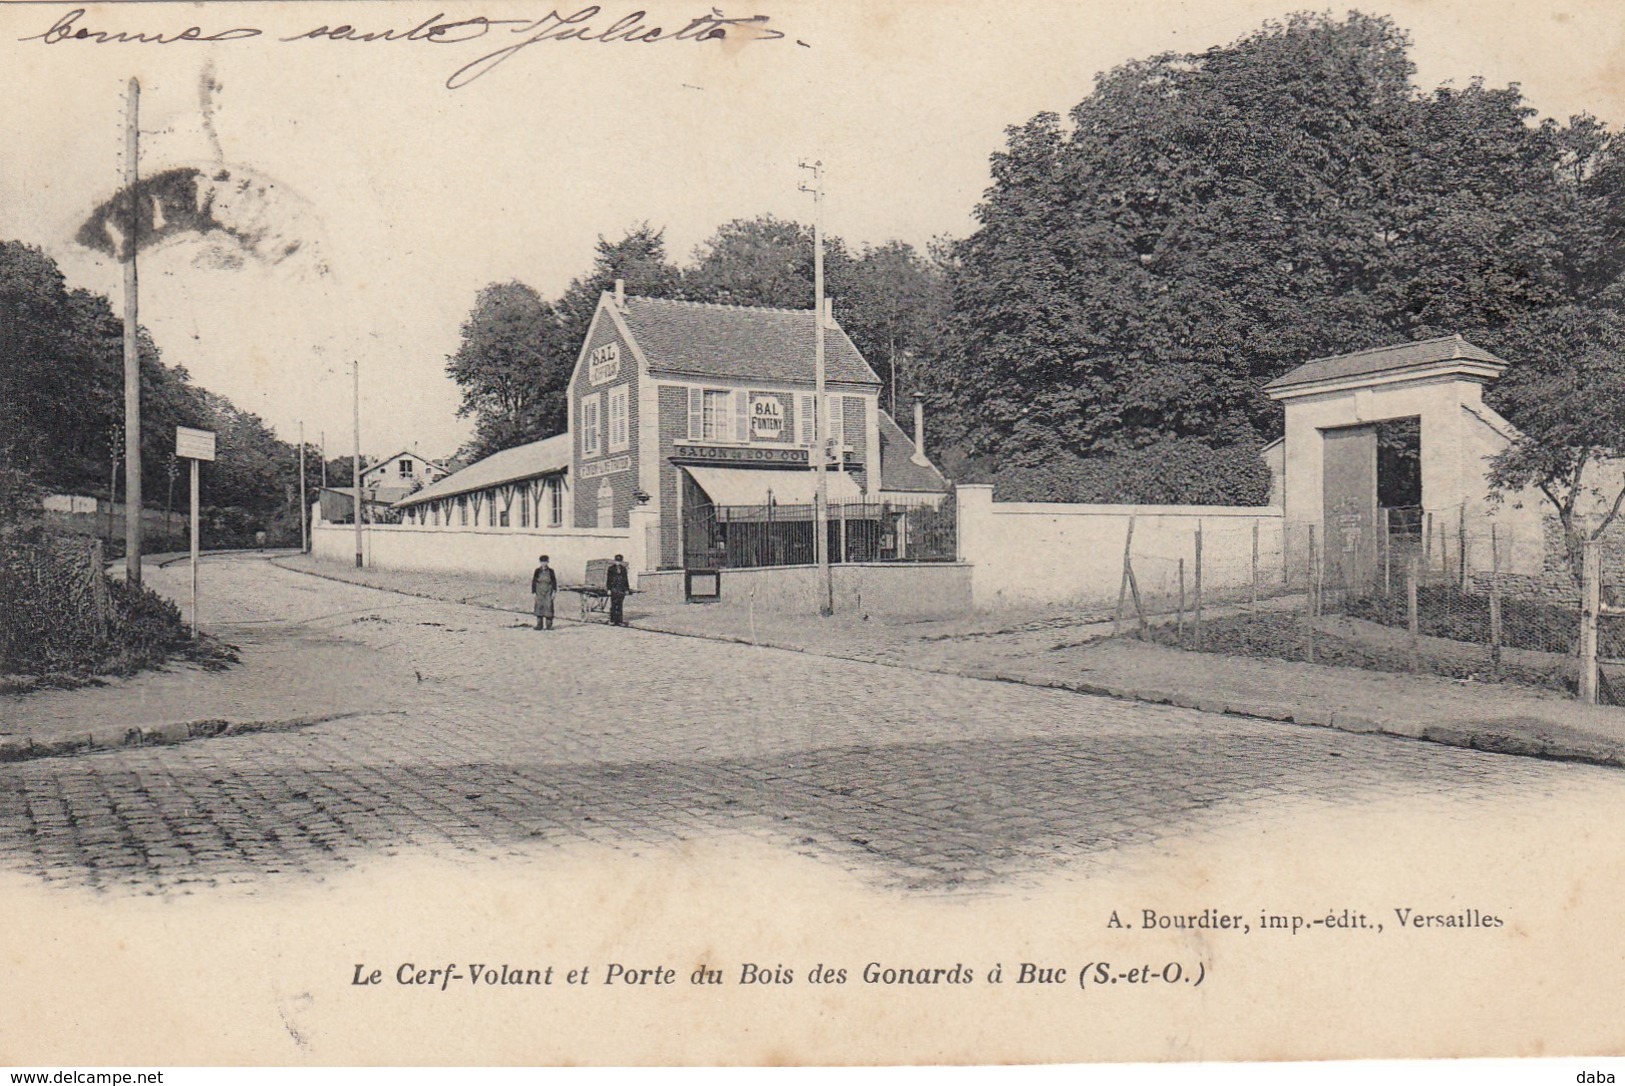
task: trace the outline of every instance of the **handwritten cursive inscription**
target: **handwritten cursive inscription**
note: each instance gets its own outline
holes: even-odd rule
[[[67,41],[84,41],[102,44],[114,43],[169,44],[177,42],[223,42],[260,36],[262,31],[254,28],[240,27],[207,34],[198,26],[192,26],[175,33],[140,31],[113,31],[95,30],[79,25],[79,21],[87,16],[84,8],[75,8],[62,15],[43,33],[18,39],[22,41],[41,41],[47,44],[56,44]]]
[[[464,65],[445,81],[447,88],[453,90],[466,86],[529,47],[547,41],[607,44],[615,43],[648,44],[670,41],[720,41],[732,35],[747,41],[782,40],[784,33],[767,27],[768,17],[761,15],[728,19],[718,10],[691,20],[681,29],[669,31],[657,24],[651,26],[646,11],[635,11],[610,21],[599,21],[602,7],[591,5],[566,16],[553,11],[534,22],[505,26],[505,32],[524,39],[498,49]]]
[[[365,28],[347,24],[321,24],[296,34],[270,39],[282,44],[298,42],[351,43],[400,42],[445,46],[485,39],[506,43],[462,65],[444,81],[449,91],[469,85],[531,47],[545,42],[588,44],[652,44],[670,42],[759,42],[785,39],[784,32],[770,27],[768,15],[729,17],[716,8],[681,25],[664,25],[640,8],[617,16],[607,15],[601,5],[592,4],[565,15],[555,8],[539,18],[492,18],[484,16],[450,19],[438,13],[408,28]],[[263,36],[264,30],[248,26],[207,32],[196,25],[177,31],[102,29],[86,25],[86,8],[74,8],[59,16],[46,31],[18,39],[53,45],[83,42],[99,44],[172,44],[178,42],[225,42]]]
[[[589,5],[567,15],[553,9],[539,19],[491,19],[483,16],[446,22],[445,15],[437,15],[408,30],[365,31],[350,25],[323,25],[280,40],[285,41],[321,40],[343,42],[408,41],[441,44],[461,43],[492,34],[521,38],[463,65],[445,81],[451,91],[469,85],[527,48],[545,42],[569,42],[593,44],[649,44],[672,41],[703,42],[724,40],[763,41],[783,39],[783,32],[768,27],[769,16],[728,17],[714,7],[709,14],[690,19],[682,28],[669,29],[653,20],[645,10],[636,10],[615,18],[605,15],[601,5]]]

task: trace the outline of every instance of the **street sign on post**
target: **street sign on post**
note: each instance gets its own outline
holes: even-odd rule
[[[216,459],[215,432],[183,427],[176,427],[176,457],[189,460],[190,467],[190,554],[191,576],[191,623],[193,640],[198,636],[198,594],[199,524],[200,507],[199,494],[199,464],[206,460],[212,462]]]
[[[176,431],[176,457],[199,461],[212,461],[216,460],[215,443],[216,436],[214,432],[177,426]]]

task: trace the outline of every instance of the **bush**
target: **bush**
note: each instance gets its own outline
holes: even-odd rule
[[[0,676],[23,676],[20,686],[8,682],[7,689],[20,690],[44,683],[75,682],[97,674],[126,674],[160,665],[176,655],[216,668],[236,661],[235,649],[208,638],[194,642],[176,604],[147,588],[108,578],[95,563],[93,544],[79,537],[37,531],[0,536]]]
[[[108,628],[109,647],[134,668],[156,666],[170,655],[190,647],[190,631],[175,603],[142,586],[132,586],[127,581],[107,579],[110,610]]]
[[[1272,478],[1256,444],[1213,448],[1194,438],[1177,438],[1111,457],[1084,458],[1066,453],[1034,464],[1005,466],[994,474],[995,499],[1003,501],[1042,501],[1110,504],[1263,506],[1269,502]]]

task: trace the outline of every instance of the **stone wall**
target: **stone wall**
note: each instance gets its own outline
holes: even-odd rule
[[[957,563],[855,563],[831,565],[835,611],[839,614],[876,614],[913,616],[925,618],[959,615],[972,610],[972,569]],[[788,566],[721,570],[721,603],[735,605],[753,604],[759,610],[816,615],[820,609],[821,593],[817,566]],[[675,603],[684,600],[684,573],[678,570],[643,574],[638,587],[650,600]]]
[[[994,503],[990,485],[958,486],[958,543],[960,560],[973,566],[973,597],[976,608],[1055,603],[1094,607],[1116,603],[1122,579],[1123,552],[1131,519],[1135,525],[1132,552],[1135,575],[1142,597],[1164,601],[1178,596],[1180,562],[1184,561],[1187,590],[1194,593],[1196,528],[1201,525],[1203,536],[1203,589],[1208,600],[1251,591],[1256,526],[1260,591],[1278,589],[1283,581],[1283,513],[1278,507],[1130,506],[1053,503]]]

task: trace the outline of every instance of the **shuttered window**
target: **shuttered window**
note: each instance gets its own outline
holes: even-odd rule
[[[584,398],[581,402],[582,444],[582,457],[591,458],[601,455],[600,432],[600,395],[595,393]]]
[[[815,414],[815,397],[811,394],[798,394],[796,412],[796,443],[803,446],[813,446],[815,439],[814,426]]]
[[[703,390],[702,420],[701,439],[709,441],[730,441],[735,428],[732,418],[732,396],[727,390]]]
[[[629,398],[627,385],[623,384],[608,390],[608,446],[610,452],[625,451],[629,446]]]

